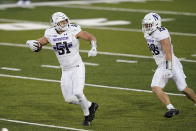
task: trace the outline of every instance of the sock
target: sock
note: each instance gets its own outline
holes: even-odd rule
[[[195,106],[196,108],[196,103],[194,104]]]
[[[84,113],[84,116],[88,116],[89,114],[89,107],[91,106],[91,102],[88,101],[84,95],[77,95],[77,96],[79,100],[79,104],[81,107]]]
[[[176,109],[175,108],[172,104],[168,104],[167,107],[168,110],[172,109]]]

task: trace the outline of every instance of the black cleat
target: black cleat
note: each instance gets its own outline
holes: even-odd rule
[[[84,119],[83,126],[90,126],[90,116],[88,115],[89,116],[85,116]]]
[[[90,121],[92,121],[94,119],[96,110],[98,109],[98,104],[93,102],[92,103],[90,107],[89,106],[89,111],[90,115],[89,113]]]
[[[174,116],[179,114],[179,110],[175,109],[169,109],[171,110],[167,110],[169,111],[165,113],[164,117],[169,118],[173,117]]]

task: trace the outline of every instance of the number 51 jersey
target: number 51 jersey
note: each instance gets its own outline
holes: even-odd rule
[[[62,69],[62,70],[66,70],[77,65],[82,61],[81,57],[79,53],[79,40],[75,37],[76,33],[77,35],[81,30],[80,26],[72,24],[70,24],[69,29],[62,33],[63,34],[58,34],[54,27],[49,27],[51,28],[46,29],[45,34],[46,35],[44,35],[52,46],[53,49],[57,57],[59,62]]]
[[[159,28],[150,35],[146,33],[144,34],[144,38],[146,39],[149,49],[152,53],[156,63],[158,65],[164,64],[166,60],[165,58],[165,54],[162,49],[162,47],[160,41],[164,39],[169,38],[170,40],[170,44],[171,42],[171,38],[167,29],[163,27]],[[172,53],[172,57],[176,57],[175,56],[173,52],[173,45],[171,44]]]

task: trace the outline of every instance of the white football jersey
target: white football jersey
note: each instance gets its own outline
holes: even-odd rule
[[[79,40],[74,36],[77,34],[81,31],[80,25],[70,24],[69,29],[62,33],[63,34],[58,34],[55,29],[54,27],[49,27],[51,28],[46,29],[45,34],[46,35],[44,35],[52,46],[53,49],[57,57],[59,62],[62,69],[65,70],[77,65],[78,64],[82,61],[81,57],[79,53]]]
[[[160,41],[164,39],[169,38],[170,40],[170,44],[171,42],[171,38],[169,33],[167,29],[163,27],[159,28],[154,32],[150,35],[146,33],[145,32],[144,36],[147,42],[149,48],[153,55],[153,59],[154,58],[157,65],[159,65],[165,63],[165,54],[162,49],[162,47]],[[172,57],[176,57],[175,56],[173,52],[173,45],[171,44],[172,53]]]

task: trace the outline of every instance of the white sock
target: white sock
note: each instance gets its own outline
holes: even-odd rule
[[[196,103],[194,104],[195,106],[196,108]]]
[[[176,109],[175,108],[172,104],[168,104],[167,107],[168,110],[172,109]]]
[[[84,95],[83,95],[79,97],[79,104],[81,107],[84,113],[84,116],[88,116],[89,114],[89,107],[91,106],[91,102],[88,101]]]

